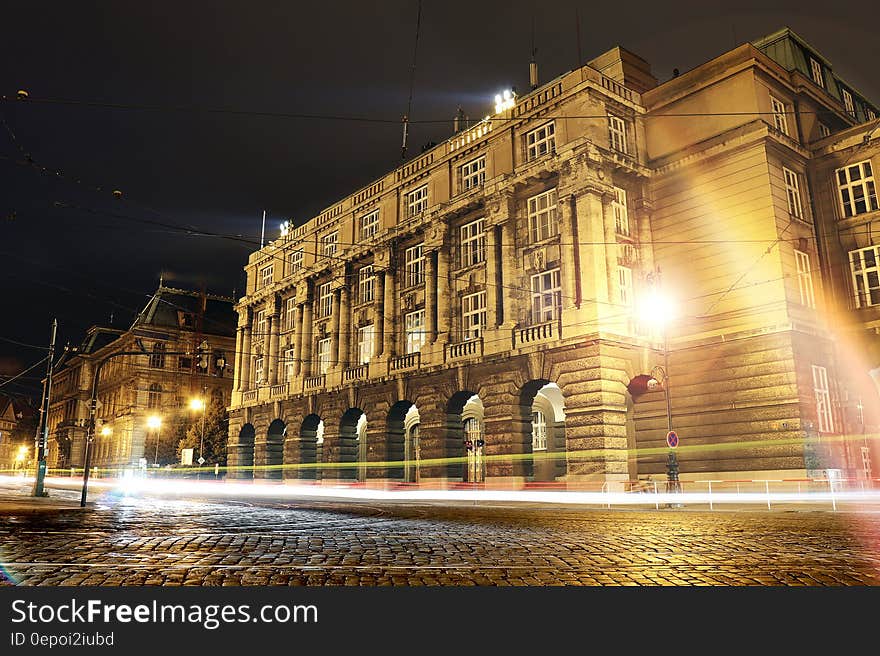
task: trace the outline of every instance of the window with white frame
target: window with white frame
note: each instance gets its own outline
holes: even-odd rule
[[[632,305],[633,301],[633,292],[632,271],[629,267],[623,266],[617,266],[617,274],[618,300],[620,304],[627,305]]]
[[[318,340],[316,353],[317,355],[318,373],[321,375],[326,374],[330,367],[330,356],[331,338],[325,338]]]
[[[255,331],[252,337],[254,341],[261,341],[267,337],[267,327],[266,314],[265,310],[260,310],[255,313],[255,318],[254,323],[255,327]]]
[[[615,220],[615,229],[617,234],[627,236],[630,234],[628,218],[627,197],[625,190],[614,186],[614,199],[611,203]]]
[[[264,288],[272,284],[273,281],[274,269],[273,263],[260,269],[260,287]]]
[[[626,124],[624,120],[619,117],[609,114],[608,116],[609,136],[611,148],[625,154],[628,153],[626,133]]]
[[[527,203],[531,242],[536,243],[557,235],[559,231],[557,208],[557,190],[554,188],[529,198]]]
[[[880,305],[880,247],[874,246],[849,252],[849,258],[855,297],[855,307],[859,308]]]
[[[836,173],[843,217],[849,217],[868,212],[878,210],[878,204],[871,163],[868,159],[861,162],[838,169]]]
[[[852,96],[848,90],[842,88],[841,91],[844,104],[847,113],[854,117],[856,116],[855,108]]]
[[[358,364],[365,364],[369,362],[373,352],[374,348],[375,333],[373,324],[362,327],[358,329],[358,340],[357,344],[358,352]]]
[[[324,257],[333,257],[337,253],[338,241],[338,231],[334,231],[325,235],[321,239],[321,250]]]
[[[816,365],[812,365],[812,372],[817,411],[817,415],[820,432],[833,432],[834,428],[829,386],[826,368]]]
[[[412,217],[428,208],[428,185],[424,185],[412,191],[411,191],[406,194],[406,201],[407,217]]]
[[[803,218],[803,211],[800,191],[799,186],[799,177],[797,173],[783,166],[784,181],[785,181],[788,208],[790,215],[797,218]]]
[[[374,299],[374,284],[375,278],[372,265],[362,266],[358,273],[358,302],[363,303],[372,302]]]
[[[785,104],[780,100],[772,96],[770,97],[774,123],[775,128],[787,136],[789,134],[788,130],[786,110]]]
[[[367,240],[377,234],[379,229],[379,210],[377,209],[360,217],[360,236],[361,240]]]
[[[464,225],[460,227],[461,241],[461,263],[462,267],[466,267],[480,263],[485,261],[486,254],[485,221],[481,218]]]
[[[831,131],[824,123],[819,123],[818,126],[820,137],[820,139],[831,135]]]
[[[555,152],[555,124],[551,121],[534,130],[529,131],[526,135],[527,161],[531,161],[548,153]]]
[[[470,340],[479,338],[485,328],[486,322],[486,292],[478,292],[478,293],[465,296],[462,299],[462,331],[464,340]]]
[[[486,169],[486,156],[481,156],[466,163],[459,168],[460,189],[461,193],[482,185],[485,181]]]
[[[295,363],[295,349],[286,349],[284,353],[285,365],[285,381],[290,382],[294,379]]]
[[[547,428],[546,417],[542,411],[534,411],[532,414],[532,451],[543,451],[547,450]]]
[[[424,283],[424,267],[423,244],[419,244],[405,250],[404,266],[405,288]]]
[[[264,379],[263,377],[264,371],[264,358],[260,355],[254,356],[254,382],[258,385],[262,383]]]
[[[798,250],[794,250],[798,279],[801,303],[806,306],[811,308],[815,308],[815,300],[809,254]]]
[[[156,383],[149,386],[147,401],[147,407],[152,409],[161,407],[161,402],[162,388],[160,384]]]
[[[823,72],[821,64],[815,59],[811,57],[810,59],[811,73],[813,81],[818,85],[823,88],[825,87],[824,80]]]
[[[872,121],[876,120],[877,116],[876,112],[872,109],[868,107],[865,108],[866,117],[867,121]]]
[[[539,274],[531,275],[532,322],[536,324],[559,319],[561,308],[561,296],[560,269],[556,268]]]
[[[296,307],[296,297],[293,296],[286,299],[285,304],[284,318],[285,322],[285,330],[289,331],[295,329]]]
[[[328,317],[332,315],[332,302],[333,292],[331,287],[332,283],[329,282],[319,285],[318,290],[318,317]]]
[[[288,273],[291,274],[295,273],[301,270],[303,266],[303,256],[304,250],[301,248],[290,252],[288,259]]]
[[[405,332],[405,353],[408,354],[419,352],[426,342],[425,319],[425,312],[423,309],[406,314],[404,318]]]

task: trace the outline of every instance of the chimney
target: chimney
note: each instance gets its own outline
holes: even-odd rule
[[[453,132],[457,133],[467,128],[468,117],[464,112],[460,104],[453,120]]]
[[[539,86],[538,77],[538,71],[537,64],[534,59],[534,54],[529,65],[530,83],[531,89],[534,90]]]

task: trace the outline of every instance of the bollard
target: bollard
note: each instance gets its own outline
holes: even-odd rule
[[[771,510],[771,504],[769,492],[769,481],[765,481],[765,487],[767,500],[767,504],[768,510]]]
[[[653,483],[654,487],[655,503],[655,509],[659,509],[659,502],[657,499],[657,483],[655,480]]]
[[[708,480],[708,486],[709,504],[710,510],[713,510],[712,495],[712,482]]]

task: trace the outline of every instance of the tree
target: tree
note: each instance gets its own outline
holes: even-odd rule
[[[226,466],[228,430],[228,414],[222,401],[212,398],[205,411],[204,424],[204,437],[202,455],[205,459],[205,465],[218,464],[222,466]],[[178,442],[177,448],[178,462],[182,449],[189,448],[194,448],[194,462],[199,456],[199,449],[202,442],[202,418],[200,414],[189,423],[184,435]]]

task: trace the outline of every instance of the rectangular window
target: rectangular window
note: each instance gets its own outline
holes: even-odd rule
[[[264,288],[272,284],[273,280],[274,270],[274,265],[271,264],[260,269],[260,287]]]
[[[368,240],[378,233],[379,227],[379,211],[378,209],[361,217],[360,222],[360,236],[361,240]]]
[[[618,280],[618,300],[623,305],[632,305],[633,301],[633,294],[632,271],[629,267],[621,266],[617,266]]]
[[[615,229],[617,234],[625,236],[629,236],[630,232],[629,227],[626,190],[614,186],[614,192],[615,196],[612,205],[615,221]]]
[[[284,353],[285,365],[285,378],[286,382],[291,382],[294,378],[295,349],[286,349]]]
[[[363,303],[372,302],[374,299],[374,280],[373,265],[368,265],[361,268],[358,273],[358,302]]]
[[[460,232],[461,236],[461,263],[463,267],[474,265],[485,261],[486,251],[486,241],[484,229],[484,220],[482,218],[461,226]]]
[[[803,214],[801,198],[799,186],[798,174],[787,168],[783,167],[783,171],[786,189],[788,208],[790,216],[803,219]]]
[[[859,308],[880,305],[880,247],[875,246],[849,252],[849,257],[853,286],[855,293],[855,307]]]
[[[846,89],[841,89],[844,105],[847,113],[854,117],[856,116],[856,114],[852,96]]]
[[[627,147],[626,130],[626,125],[624,120],[614,115],[608,115],[609,135],[611,148],[625,154],[628,153]]]
[[[405,353],[408,354],[419,352],[426,342],[425,321],[425,310],[419,310],[405,315]]]
[[[317,345],[317,355],[318,373],[321,375],[326,374],[330,367],[330,356],[331,338],[319,339]]]
[[[531,161],[548,153],[555,152],[555,125],[552,121],[540,127],[527,133],[526,137],[527,155],[527,161]]]
[[[528,217],[530,229],[531,243],[536,243],[557,235],[559,231],[557,209],[557,190],[554,188],[546,192],[528,198]]]
[[[424,283],[424,259],[422,251],[422,244],[421,244],[405,250],[405,268],[404,272],[405,278],[405,287],[410,287]]]
[[[837,170],[836,173],[843,217],[849,217],[868,212],[878,210],[878,205],[874,179],[870,160],[866,160]]]
[[[264,358],[259,355],[254,358],[254,381],[257,386],[263,382],[263,376]]]
[[[770,98],[773,115],[774,125],[776,129],[786,135],[789,135],[787,124],[786,108],[784,103],[776,98],[772,96]]]
[[[819,125],[819,130],[820,138],[824,138],[825,137],[830,136],[831,132],[829,128],[824,124],[819,122],[818,127]]]
[[[295,325],[296,305],[296,297],[288,297],[285,302],[284,320],[285,330],[289,331],[294,329]]]
[[[467,191],[483,184],[485,180],[486,160],[485,156],[481,156],[461,166],[459,170],[460,188],[460,192]]]
[[[428,185],[424,185],[406,194],[407,212],[407,217],[413,217],[428,208]]]
[[[462,316],[463,340],[470,340],[479,338],[485,328],[486,322],[486,292],[480,292],[478,293],[469,295],[462,297]]]
[[[547,429],[546,418],[543,412],[539,411],[532,412],[532,447],[533,451],[547,451]]]
[[[867,121],[872,121],[876,120],[877,116],[876,112],[872,109],[866,106],[865,110]]]
[[[372,324],[358,328],[358,364],[365,364],[369,362],[374,349],[374,326]]]
[[[531,276],[532,322],[538,324],[559,319],[561,309],[561,293],[560,270],[559,268]]]
[[[817,410],[817,415],[819,427],[819,431],[828,433],[834,430],[829,387],[826,369],[822,366],[812,365],[812,371]]]
[[[318,317],[328,317],[332,315],[332,299],[333,293],[331,287],[331,283],[328,282],[320,285],[318,289]]]
[[[811,57],[810,60],[811,72],[813,81],[818,85],[823,88],[825,88],[823,73],[821,64],[816,60]]]
[[[338,231],[334,231],[323,236],[321,240],[321,251],[324,257],[333,257],[337,253],[338,239]]]
[[[256,312],[254,321],[255,325],[255,331],[252,337],[254,341],[260,341],[267,337],[266,316],[265,310],[260,310]]]
[[[303,249],[298,249],[291,252],[288,257],[288,275],[293,274],[301,270],[303,265]]]
[[[794,250],[798,277],[801,304],[811,308],[815,308],[815,300],[811,270],[809,254],[798,250]]]

